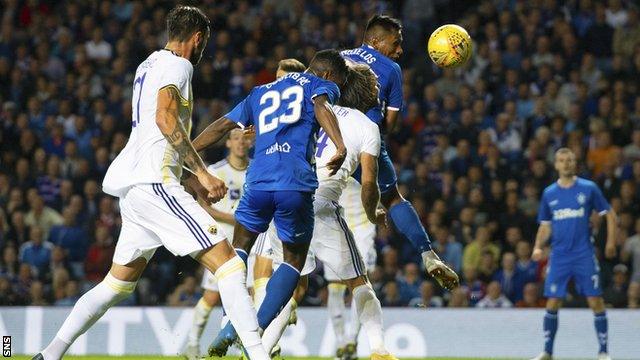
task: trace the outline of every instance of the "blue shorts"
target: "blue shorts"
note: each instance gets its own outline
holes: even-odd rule
[[[312,240],[314,221],[313,200],[314,196],[312,192],[290,191],[272,191],[252,190],[247,186],[235,212],[235,219],[248,230],[255,233],[261,233],[266,232],[273,218],[279,239],[283,242],[294,243],[308,243]]]
[[[397,177],[394,166],[386,149],[386,146],[383,138],[382,137],[381,142],[380,154],[378,158],[378,183],[380,191],[383,194],[387,192],[393,188],[397,183]],[[352,176],[360,183],[361,179],[361,168],[359,165],[358,167]]]
[[[594,254],[587,254],[577,257],[564,254],[554,254],[552,253],[550,257],[545,281],[544,292],[544,297],[559,298],[564,298],[569,280],[573,278],[579,294],[589,297],[597,297],[602,295],[602,291],[600,285],[600,279],[599,274],[600,270],[598,262]]]

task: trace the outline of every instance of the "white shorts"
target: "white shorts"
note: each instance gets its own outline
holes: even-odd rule
[[[142,184],[131,187],[125,195],[119,199],[119,203],[122,220],[122,226],[114,254],[113,263],[125,265],[141,257],[149,261],[158,247],[163,246],[176,256],[196,256],[199,252],[225,240],[226,236],[214,220],[184,189],[180,184]]]
[[[278,238],[274,227],[271,225],[267,231],[259,236],[259,237],[264,235],[264,240],[266,243],[270,243],[270,256],[273,262],[273,267],[274,271],[278,268],[283,261],[283,249],[281,241]],[[307,275],[311,273],[315,270],[316,266],[316,260],[312,250],[310,248],[305,262],[305,264],[301,272],[301,276]]]
[[[365,263],[366,272],[372,271],[375,267],[377,259],[377,253],[375,247],[376,226],[371,223],[366,223],[364,224],[350,228],[354,236],[356,245],[363,259],[364,265]]]
[[[337,202],[325,200],[316,196],[314,203],[315,221],[313,238],[311,244],[311,248],[317,257],[324,264],[325,278],[329,281],[336,281],[352,279],[361,276],[366,275],[366,267],[364,263],[354,239],[353,235],[349,229],[344,218],[342,207]]]

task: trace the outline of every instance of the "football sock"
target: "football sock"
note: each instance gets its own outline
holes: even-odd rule
[[[431,250],[430,240],[416,212],[411,203],[405,200],[393,206],[389,210],[389,214],[397,230],[407,238],[417,250],[421,253]]]
[[[553,345],[555,337],[558,327],[558,312],[547,309],[544,318],[543,322],[544,340],[544,351],[548,354],[553,354]]]
[[[199,346],[201,336],[206,325],[210,314],[213,308],[207,304],[204,298],[200,298],[200,299],[194,308],[194,313],[192,325],[191,329],[188,335],[188,345],[193,346]]]
[[[256,309],[259,309],[266,295],[266,286],[270,278],[266,277],[264,278],[259,278],[254,280],[254,305]]]
[[[295,299],[291,298],[276,317],[269,325],[265,330],[262,336],[262,340],[263,346],[266,352],[270,354],[274,346],[278,343],[288,324],[289,318],[293,310],[297,309],[297,303]]]
[[[361,327],[361,323],[358,315],[357,308],[355,301],[355,297],[352,296],[352,299],[350,307],[351,317],[350,316],[348,338],[346,339],[346,343],[350,343],[357,344],[358,337]]]
[[[336,342],[337,348],[343,347],[345,344],[345,319],[344,315],[345,311],[344,297],[344,293],[346,289],[346,285],[339,283],[330,283],[328,286],[328,296],[327,307],[331,320],[331,321],[336,338]]]
[[[261,329],[266,329],[271,322],[291,298],[299,280],[300,276],[300,272],[290,264],[283,262],[272,275],[266,286],[266,295],[264,300],[258,311],[258,322]]]
[[[269,359],[262,347],[255,311],[253,304],[246,287],[246,268],[245,264],[240,257],[233,257],[217,269],[215,275],[218,280],[219,292],[226,312],[251,360]]]
[[[608,322],[606,312],[601,312],[603,313],[594,314],[594,323],[599,344],[599,353],[608,353]]]
[[[90,328],[108,309],[127,297],[134,291],[137,282],[130,282],[118,280],[109,273],[108,273],[105,279],[85,294],[77,301],[69,315],[61,327],[53,340],[42,352],[42,354],[45,360],[56,360],[61,359],[69,347],[76,339]]]
[[[365,285],[361,285],[353,289],[352,293],[354,298],[358,316],[367,335],[370,347],[372,353],[381,354],[388,354],[384,344],[382,317],[381,303],[377,298],[371,286],[369,284]]]

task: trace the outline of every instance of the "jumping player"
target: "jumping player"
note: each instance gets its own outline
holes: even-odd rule
[[[189,139],[192,107],[191,79],[194,65],[199,62],[210,34],[209,21],[204,13],[195,7],[177,6],[167,16],[168,41],[165,48],[154,52],[138,67],[133,85],[132,131],[126,146],[109,167],[103,183],[104,192],[118,197],[123,221],[111,268],[104,280],[80,298],[51,343],[33,359],[59,360],[76,338],[85,332],[110,308],[132,293],[141,274],[157,248],[163,246],[176,255],[190,255],[216,274],[221,296],[231,322],[235,325],[251,359],[270,359],[262,347],[255,311],[245,285],[245,264],[235,253],[218,225],[180,184],[183,165],[193,172],[204,190],[200,195],[210,201],[217,201],[225,195],[226,189],[223,181],[210,174]]]
[[[283,242],[284,261],[273,274],[267,285],[265,299],[258,311],[259,326],[265,329],[291,297],[299,279],[306,257],[313,232],[313,194],[318,185],[314,163],[315,138],[319,124],[335,144],[337,149],[327,167],[334,173],[338,171],[346,156],[346,149],[331,104],[339,98],[339,87],[335,84],[344,85],[347,69],[344,59],[335,50],[323,50],[315,55],[305,73],[290,73],[271,83],[254,88],[248,96],[229,113],[208,126],[194,141],[195,150],[202,150],[214,143],[233,128],[253,125],[256,131],[255,155],[248,169],[245,190],[235,214],[236,221],[233,244],[238,254],[246,261],[249,252],[259,234],[267,230],[270,222],[274,220],[278,238]],[[209,349],[209,355],[224,355],[228,347],[237,338],[233,326],[225,326]]]
[[[608,341],[608,325],[600,282],[599,267],[594,251],[590,226],[590,217],[595,210],[600,216],[606,216],[607,228],[607,238],[605,254],[608,259],[616,256],[616,215],[595,183],[576,176],[576,156],[569,148],[560,148],[555,155],[555,168],[558,172],[559,179],[544,190],[540,204],[538,218],[540,225],[538,229],[532,259],[536,261],[541,260],[546,242],[551,238],[551,250],[545,282],[544,294],[547,299],[546,312],[543,323],[545,341],[544,352],[532,360],[552,360],[553,345],[558,326],[558,310],[565,295],[568,282],[572,277],[579,292],[586,296],[589,306],[593,310],[595,318],[594,322],[599,346],[598,360],[610,360],[607,347]]]
[[[403,102],[402,83],[402,73],[399,65],[395,62],[402,54],[402,26],[398,20],[384,15],[375,15],[368,21],[365,31],[363,43],[360,47],[342,51],[341,54],[350,61],[368,64],[377,76],[380,90],[378,105],[366,113],[370,120],[382,128],[393,129]],[[386,149],[383,139],[381,137],[381,150],[378,159],[378,183],[380,187],[382,205],[388,210],[389,216],[395,226],[414,246],[421,254],[426,271],[437,280],[440,285],[449,290],[458,286],[459,280],[457,275],[451,268],[439,266],[439,259],[431,247],[429,238],[413,206],[400,195],[397,186],[397,178],[393,164]],[[360,181],[360,173],[358,169],[353,176]]]

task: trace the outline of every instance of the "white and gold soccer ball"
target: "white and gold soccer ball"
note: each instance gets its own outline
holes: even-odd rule
[[[472,40],[467,31],[461,26],[453,24],[446,24],[436,29],[431,35],[428,41],[428,53],[433,62],[438,66],[442,68],[453,68],[461,66],[467,63],[472,53]]]

